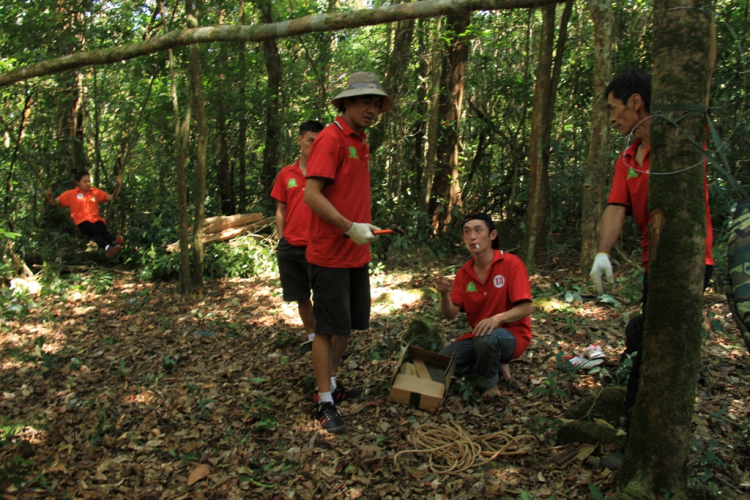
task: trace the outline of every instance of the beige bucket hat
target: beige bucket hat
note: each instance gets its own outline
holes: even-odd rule
[[[341,93],[331,100],[332,104],[337,108],[339,107],[341,102],[344,98],[365,95],[374,95],[383,97],[383,102],[380,113],[386,112],[392,108],[394,104],[393,99],[386,94],[382,89],[377,74],[370,72],[355,72],[350,75],[348,81],[346,89]]]

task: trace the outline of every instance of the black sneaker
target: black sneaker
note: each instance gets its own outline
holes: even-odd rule
[[[338,412],[335,404],[326,402],[318,404],[316,413],[322,428],[328,432],[338,434],[346,431],[346,424],[341,417]]]
[[[363,391],[362,389],[346,389],[342,384],[337,384],[336,389],[331,393],[335,403],[338,403],[348,399],[350,400],[357,399],[362,395]],[[313,401],[317,403],[319,401],[318,397],[318,393],[316,390],[313,394]]]
[[[312,351],[313,340],[308,340],[300,345],[296,350],[297,354],[303,355],[307,353]]]

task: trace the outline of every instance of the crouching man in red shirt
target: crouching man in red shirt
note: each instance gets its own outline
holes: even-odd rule
[[[530,344],[531,336],[530,314],[534,311],[529,280],[525,265],[518,257],[500,250],[498,234],[490,217],[486,214],[473,212],[465,217],[462,228],[462,239],[473,257],[458,270],[454,282],[440,275],[436,286],[441,294],[441,306],[443,313],[449,320],[455,318],[461,311],[465,312],[472,330],[457,339],[442,350],[441,354],[450,356],[455,354],[456,366],[455,375],[477,377],[479,387],[484,390],[482,398],[503,395],[497,385],[501,374],[506,381],[511,379],[509,362],[522,354]]]

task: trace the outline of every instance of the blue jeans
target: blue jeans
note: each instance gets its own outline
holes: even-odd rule
[[[452,342],[439,353],[448,356],[455,355],[456,366],[455,375],[459,376],[479,377],[477,385],[484,390],[493,387],[499,382],[499,366],[501,362],[506,363],[510,361],[515,348],[515,338],[511,332],[502,328],[497,328],[488,335]]]

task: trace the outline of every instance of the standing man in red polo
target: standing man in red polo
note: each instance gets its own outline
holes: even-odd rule
[[[634,137],[633,141],[617,160],[607,207],[602,215],[598,248],[590,275],[599,295],[604,293],[602,274],[610,285],[615,284],[609,254],[620,236],[626,215],[632,214],[641,233],[642,262],[646,271],[643,278],[642,300],[644,312],[648,294],[647,276],[649,253],[649,224],[652,218],[648,208],[648,191],[650,164],[650,124],[651,74],[638,70],[629,70],[616,75],[605,90],[611,123],[623,137]],[[628,414],[625,428],[629,428],[629,412],[634,406],[639,382],[643,343],[643,331],[645,316],[641,314],[631,320],[626,327],[626,349],[623,356],[636,353],[629,378],[625,403]],[[713,236],[704,163],[704,192],[691,194],[704,197],[706,212],[706,262],[704,286],[707,286],[712,273],[714,262],[712,252]]]
[[[473,257],[457,271],[454,281],[442,276],[438,278],[437,288],[441,295],[441,308],[445,317],[450,320],[456,317],[460,311],[465,312],[472,330],[461,336],[442,350],[441,354],[456,357],[456,376],[477,377],[477,385],[484,390],[482,397],[491,397],[503,395],[497,386],[500,376],[507,380],[511,378],[509,362],[522,354],[530,344],[531,334],[530,314],[534,311],[530,284],[526,267],[518,257],[500,250],[498,233],[491,218],[487,214],[475,212],[465,216],[462,227],[462,239]]]
[[[369,329],[370,295],[368,265],[371,259],[369,245],[376,237],[372,231],[379,229],[371,223],[370,161],[365,131],[379,115],[393,107],[393,100],[382,91],[375,73],[357,72],[350,75],[347,88],[331,101],[341,114],[320,133],[313,144],[308,163],[307,183],[304,200],[314,212],[310,220],[309,239],[306,255],[311,267],[316,335],[313,344],[313,367],[318,388],[313,400],[318,401],[317,416],[323,429],[334,434],[346,431],[346,426],[335,404],[345,399],[359,396],[361,391],[347,390],[336,379],[337,370],[352,330]]]
[[[284,167],[279,173],[270,194],[277,202],[276,219],[277,232],[281,236],[277,248],[277,257],[284,301],[298,301],[298,311],[307,335],[307,342],[302,344],[301,352],[307,352],[311,349],[315,328],[312,303],[310,299],[310,268],[305,256],[308,240],[308,230],[311,213],[309,208],[303,201],[306,179],[308,157],[315,138],[324,127],[320,122],[311,120],[300,124],[297,143],[300,148],[300,156],[294,164]]]

